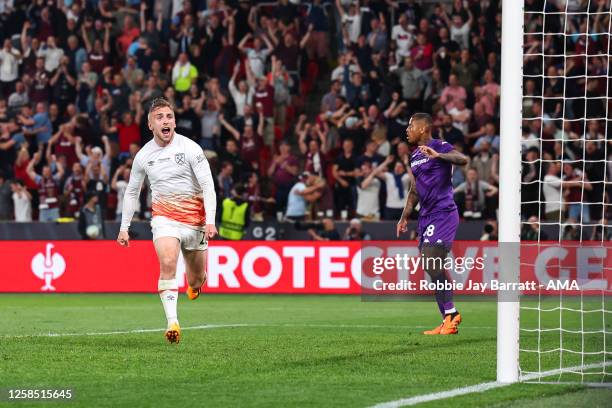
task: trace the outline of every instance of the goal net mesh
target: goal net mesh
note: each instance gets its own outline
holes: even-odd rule
[[[610,0],[526,0],[524,14],[523,94],[521,212],[521,270],[532,268],[541,284],[568,278],[579,286],[579,290],[552,291],[542,287],[521,299],[520,353],[520,379],[527,382],[577,382],[609,385],[612,381],[612,307],[610,286],[612,247],[612,227],[608,226],[612,211],[610,200],[612,189],[612,140],[609,136],[610,120],[610,31],[612,20]],[[537,257],[523,256],[535,252]]]

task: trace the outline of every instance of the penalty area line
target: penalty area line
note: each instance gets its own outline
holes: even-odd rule
[[[502,383],[494,381],[463,387],[457,388],[449,390],[416,396],[377,404],[370,408],[394,408],[417,405],[417,404],[445,399],[470,394],[484,392],[493,389],[500,388],[512,385],[514,383]],[[584,370],[599,368],[612,365],[612,362],[601,362],[587,365],[570,367],[546,371],[539,373],[534,373],[521,377],[521,381],[525,382],[556,375],[569,371]]]

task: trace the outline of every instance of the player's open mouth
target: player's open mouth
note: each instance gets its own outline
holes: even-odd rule
[[[171,131],[169,127],[163,127],[161,130],[162,134],[165,135],[169,135]]]

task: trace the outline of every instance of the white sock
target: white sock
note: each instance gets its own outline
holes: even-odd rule
[[[451,314],[456,312],[456,308],[452,307],[454,308],[446,310],[444,312],[445,316],[447,314]]]
[[[167,320],[168,327],[174,323],[178,323],[177,314],[178,286],[175,279],[167,280],[161,280],[161,278],[158,282],[158,289],[164,310]]]

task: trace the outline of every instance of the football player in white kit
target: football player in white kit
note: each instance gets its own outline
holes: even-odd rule
[[[187,294],[190,299],[196,299],[206,278],[207,240],[218,234],[215,226],[216,196],[210,166],[199,145],[186,137],[175,132],[175,117],[172,105],[164,98],[158,98],[153,101],[148,114],[148,126],[154,136],[135,156],[128,185],[124,196],[121,225],[117,240],[119,244],[125,247],[129,246],[128,228],[136,208],[145,174],[149,178],[152,194],[152,219],[151,224],[154,244],[160,265],[158,289],[168,324],[165,336],[170,343],[178,343],[181,335],[177,314],[178,285],[175,277],[179,250],[182,251],[185,262],[188,285]]]

